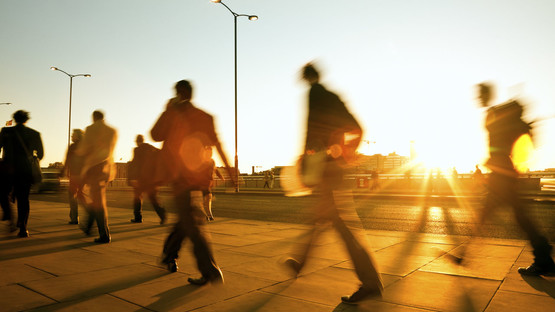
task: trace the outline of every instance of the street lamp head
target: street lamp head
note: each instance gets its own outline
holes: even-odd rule
[[[258,20],[258,16],[254,15],[249,15],[248,18],[249,20],[254,21]]]
[[[85,74],[82,76],[87,77],[93,77],[89,74]]]
[[[211,0],[211,2],[215,3],[219,3],[222,1],[220,0]]]
[[[50,67],[50,69],[54,71],[59,69],[56,67],[52,67],[54,66]]]

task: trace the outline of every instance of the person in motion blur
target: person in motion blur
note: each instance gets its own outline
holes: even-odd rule
[[[319,235],[328,224],[332,224],[340,235],[347,249],[355,268],[356,273],[362,285],[352,295],[341,297],[342,302],[349,304],[356,304],[362,300],[381,295],[383,288],[382,282],[367,245],[367,240],[360,221],[355,209],[352,192],[344,182],[344,168],[352,161],[362,136],[362,131],[359,124],[337,95],[327,90],[319,81],[319,73],[312,64],[307,64],[303,69],[302,77],[310,86],[308,101],[308,115],[305,150],[302,160],[301,168],[304,185],[319,189],[320,197],[318,203],[314,208],[312,229],[307,233],[308,241],[294,256],[285,260],[285,264],[297,275],[303,268],[312,246]]]
[[[166,220],[166,211],[160,204],[157,197],[158,187],[153,178],[155,174],[156,167],[155,167],[159,154],[160,150],[150,144],[144,142],[144,137],[141,135],[137,135],[136,140],[137,147],[134,150],[134,155],[132,160],[129,165],[129,177],[131,186],[134,188],[134,218],[130,220],[133,223],[143,223],[142,210],[143,201],[142,194],[146,193],[156,212],[160,219],[160,224],[164,224]]]
[[[214,258],[209,242],[209,235],[206,231],[205,225],[207,221],[203,206],[203,188],[208,184],[213,172],[207,175],[207,167],[211,166],[210,160],[211,156],[208,147],[215,146],[230,175],[232,175],[227,159],[216,133],[212,116],[194,106],[192,102],[193,89],[189,81],[181,80],[175,84],[176,97],[172,98],[167,105],[165,110],[155,124],[151,131],[152,138],[156,141],[164,141],[161,156],[161,166],[157,168],[157,181],[168,181],[172,183],[173,187],[178,216],[178,221],[164,243],[161,262],[166,266],[170,272],[176,272],[178,268],[177,259],[184,239],[189,238],[193,245],[193,252],[197,262],[197,267],[201,274],[201,278],[188,278],[188,282],[195,285],[203,285],[208,282],[215,283],[224,283],[223,275]]]
[[[84,136],[77,149],[76,154],[84,157],[84,163],[82,171],[82,183],[88,187],[89,197],[86,204],[88,214],[88,218],[84,227],[82,228],[86,235],[90,235],[90,230],[95,220],[99,231],[99,237],[93,241],[100,244],[110,243],[111,239],[108,223],[108,213],[106,203],[106,189],[107,183],[115,177],[115,168],[113,158],[113,153],[117,139],[117,131],[113,128],[107,125],[104,120],[104,115],[101,111],[97,110],[92,113],[93,123],[85,129]]]
[[[216,167],[215,162],[212,158],[212,147],[207,147],[206,153],[210,156],[210,158],[205,168],[206,179],[206,184],[202,187],[203,197],[203,204],[206,217],[208,221],[214,221],[214,218],[212,210],[212,202],[214,197],[212,193],[212,189],[214,186],[214,174],[216,174],[220,179],[225,180],[224,176],[220,172]]]
[[[83,186],[81,178],[81,173],[84,162],[84,157],[76,154],[77,147],[82,139],[84,134],[81,129],[74,129],[71,136],[72,144],[69,146],[63,168],[60,173],[62,177],[66,175],[69,177],[68,196],[70,208],[69,218],[70,218],[69,224],[79,224],[78,209],[78,202],[84,203],[85,200],[83,196]]]
[[[3,220],[9,220],[11,229],[10,230],[14,231],[10,200],[10,192],[13,192],[13,197],[17,202],[17,206],[18,216],[16,225],[19,229],[18,238],[30,237],[27,228],[30,210],[29,195],[32,184],[36,183],[33,178],[30,158],[36,157],[40,160],[44,155],[42,140],[39,132],[26,126],[26,122],[30,119],[28,111],[18,110],[13,115],[16,125],[13,127],[4,127],[0,132],[0,148],[3,152],[3,163],[5,174],[3,177],[0,199],[3,211]]]
[[[483,107],[487,109],[485,125],[489,135],[489,158],[486,165],[491,171],[487,182],[488,192],[485,202],[485,206],[478,222],[478,226],[482,225],[487,218],[500,206],[510,206],[513,210],[517,223],[526,234],[533,249],[534,261],[529,267],[519,267],[518,272],[522,275],[541,276],[555,274],[555,264],[551,256],[552,247],[546,238],[538,231],[537,227],[527,213],[526,208],[519,195],[518,178],[519,174],[511,158],[511,153],[516,141],[523,135],[531,135],[531,126],[522,120],[523,106],[515,99],[496,106],[490,106],[494,93],[494,86],[489,83],[481,83],[477,85],[478,91],[478,100]],[[479,232],[480,228],[476,228],[475,235]]]

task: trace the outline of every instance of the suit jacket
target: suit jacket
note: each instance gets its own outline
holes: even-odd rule
[[[113,128],[106,125],[103,120],[98,120],[86,128],[84,136],[80,142],[76,151],[76,155],[81,155],[85,157],[81,175],[83,178],[89,169],[96,165],[106,163],[108,172],[106,172],[111,180],[115,175],[115,169],[113,165],[113,153],[117,139],[117,131]]]
[[[134,149],[134,156],[129,166],[129,179],[137,181],[137,185],[142,188],[154,187],[155,182],[154,176],[156,168],[156,165],[160,150],[150,144],[146,143],[142,143]]]
[[[201,188],[211,183],[207,177],[206,170],[212,155],[207,147],[216,145],[220,146],[215,130],[213,118],[211,115],[197,108],[191,102],[185,101],[168,105],[167,110],[163,112],[151,131],[152,138],[156,141],[164,141],[161,157],[166,165],[170,167],[166,173],[170,175],[166,179],[170,181],[179,182],[180,187],[189,188]]]
[[[3,152],[3,161],[7,169],[9,174],[17,175],[26,179],[32,179],[31,166],[27,154],[20,141],[17,135],[18,133],[24,142],[30,154],[35,154],[39,159],[43,159],[44,153],[43,146],[40,133],[22,124],[19,124],[13,127],[4,127],[0,132],[0,148]]]

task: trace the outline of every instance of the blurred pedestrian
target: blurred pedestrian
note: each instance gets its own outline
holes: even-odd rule
[[[370,251],[366,245],[366,237],[354,206],[352,191],[344,184],[344,167],[354,158],[356,149],[360,143],[362,131],[358,123],[345,106],[338,96],[328,90],[319,83],[319,74],[312,64],[308,64],[303,69],[303,78],[310,86],[308,103],[309,107],[305,148],[301,169],[305,185],[315,187],[320,190],[320,199],[314,210],[313,221],[313,226],[308,234],[309,242],[296,252],[296,258],[288,258],[285,263],[297,274],[300,272],[314,243],[325,225],[332,224],[338,232],[346,246],[357,275],[362,284],[358,290],[351,295],[342,297],[342,303],[355,304],[362,300],[375,296],[380,296],[383,289],[381,279],[371,256]],[[345,133],[349,133],[350,140],[346,139]]]
[[[216,133],[212,116],[194,106],[191,102],[193,91],[190,81],[182,80],[175,84],[176,97],[170,100],[165,110],[159,118],[151,131],[152,138],[156,141],[163,141],[161,164],[171,167],[171,171],[159,167],[157,173],[162,175],[161,179],[170,181],[173,185],[178,216],[178,220],[174,228],[164,243],[162,261],[167,267],[170,272],[177,272],[177,258],[184,239],[189,238],[193,244],[193,252],[197,262],[197,266],[202,275],[200,278],[188,278],[189,283],[196,285],[202,285],[208,282],[217,283],[223,283],[223,275],[215,260],[209,244],[209,236],[205,229],[206,217],[203,206],[203,188],[209,183],[210,175],[206,175],[206,168],[209,164],[210,156],[207,151],[208,147],[215,146],[230,175],[232,175],[228,162]]]
[[[90,230],[95,220],[99,231],[99,237],[94,240],[95,243],[110,243],[111,239],[108,223],[108,215],[106,203],[106,186],[109,181],[112,181],[115,176],[115,168],[113,158],[113,153],[117,139],[117,131],[113,128],[107,125],[104,120],[104,115],[101,111],[97,110],[92,113],[93,123],[85,129],[84,136],[77,149],[76,154],[84,157],[84,163],[82,173],[82,182],[89,188],[89,197],[87,205],[88,218],[86,224],[83,228],[84,233],[90,236]]]
[[[34,180],[32,169],[32,162],[33,156],[41,160],[44,155],[42,140],[39,132],[26,126],[26,122],[30,119],[28,111],[18,110],[13,115],[16,125],[13,127],[3,127],[0,133],[0,147],[3,151],[3,164],[5,167],[5,176],[6,180],[3,181],[0,195],[3,212],[3,220],[10,220],[13,229],[13,223],[9,199],[10,190],[17,203],[17,208],[18,212],[17,225],[19,229],[18,237],[28,237],[29,235],[27,228],[30,209],[29,199],[29,195],[32,184],[39,182]]]
[[[264,183],[263,188],[270,188],[270,182],[271,180],[270,175],[268,171],[264,171]]]
[[[526,208],[519,195],[518,178],[519,174],[515,167],[511,158],[511,153],[517,139],[524,135],[531,135],[531,126],[522,120],[523,107],[517,100],[512,100],[506,103],[494,106],[489,106],[493,99],[494,87],[488,83],[482,83],[478,86],[478,99],[483,107],[487,108],[486,121],[486,126],[489,136],[489,145],[490,157],[485,165],[491,170],[488,181],[488,192],[483,210],[478,223],[479,226],[483,225],[485,220],[497,209],[501,206],[510,206],[513,210],[517,223],[526,234],[533,249],[534,261],[529,267],[519,267],[518,272],[523,275],[537,276],[555,274],[555,264],[551,256],[552,247],[547,240],[539,231],[533,221],[527,213]]]
[[[205,172],[207,179],[207,183],[202,187],[203,197],[203,205],[207,220],[210,221],[214,221],[214,217],[212,211],[212,202],[213,198],[212,189],[214,185],[214,174],[216,174],[220,179],[225,180],[223,176],[216,167],[215,162],[212,158],[212,147],[207,147],[207,154],[210,158],[207,163],[206,167]]]
[[[141,135],[137,135],[136,140],[137,147],[134,149],[133,158],[129,165],[129,175],[130,183],[134,189],[134,200],[133,204],[134,210],[134,218],[130,220],[133,223],[142,223],[143,221],[142,213],[143,197],[143,193],[146,193],[155,211],[160,219],[160,224],[164,224],[166,220],[166,211],[161,205],[157,196],[158,186],[154,178],[155,174],[156,166],[160,150],[150,144],[144,142],[144,137]]]
[[[78,202],[84,203],[85,201],[83,193],[83,185],[81,177],[81,173],[84,163],[84,156],[75,154],[78,146],[82,139],[84,134],[81,129],[74,129],[71,137],[72,143],[67,150],[64,166],[60,172],[60,176],[65,176],[66,174],[69,178],[68,195],[70,210],[69,216],[70,218],[69,224],[79,224],[78,209]]]

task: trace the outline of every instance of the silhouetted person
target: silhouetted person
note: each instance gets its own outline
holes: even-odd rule
[[[38,132],[24,125],[30,119],[28,111],[18,110],[13,115],[16,125],[13,127],[3,127],[0,133],[0,147],[3,151],[3,162],[6,172],[6,180],[2,182],[1,204],[4,213],[3,220],[12,220],[11,211],[9,200],[9,193],[13,191],[13,196],[17,201],[17,207],[18,213],[17,226],[19,229],[18,237],[28,237],[29,233],[27,227],[30,208],[29,200],[29,196],[31,185],[35,182],[32,175],[31,162],[28,155],[33,155],[41,159],[44,157],[42,140],[39,132]]]
[[[487,83],[480,83],[478,87],[478,98],[483,107],[488,107],[486,119],[486,128],[489,134],[489,145],[490,157],[485,165],[492,171],[488,180],[488,193],[482,215],[478,224],[483,224],[486,218],[497,208],[504,205],[512,207],[517,222],[527,236],[533,248],[534,262],[526,268],[522,267],[518,269],[519,274],[537,276],[555,273],[555,264],[551,256],[552,247],[544,236],[540,234],[536,226],[526,212],[526,208],[519,195],[518,179],[519,175],[510,157],[513,146],[519,137],[526,134],[530,135],[531,126],[522,120],[523,106],[514,100],[500,105],[489,107],[491,101],[493,97],[493,86]]]
[[[223,175],[218,171],[216,167],[215,162],[212,158],[212,149],[210,146],[207,150],[207,155],[210,155],[210,159],[208,161],[204,174],[206,174],[207,179],[207,183],[202,187],[203,199],[203,205],[207,220],[210,221],[214,221],[214,217],[212,211],[212,202],[213,198],[212,189],[214,185],[214,174],[216,174],[220,179],[224,180]]]
[[[81,129],[74,129],[71,136],[72,144],[70,145],[66,154],[66,158],[62,169],[59,175],[64,176],[66,173],[69,178],[68,195],[70,210],[69,216],[70,218],[69,224],[79,224],[78,211],[78,202],[84,203],[83,186],[81,175],[84,163],[84,156],[75,154],[79,143],[82,139],[84,134]]]
[[[181,80],[175,84],[176,97],[170,100],[165,111],[161,115],[151,131],[152,138],[156,141],[163,141],[162,156],[165,164],[171,167],[171,171],[167,171],[165,179],[170,181],[173,185],[178,216],[178,220],[173,230],[167,238],[163,248],[162,263],[166,264],[170,272],[177,272],[177,258],[184,239],[189,238],[193,244],[193,252],[197,262],[197,266],[202,275],[200,278],[188,278],[189,283],[196,285],[202,285],[208,282],[223,283],[223,275],[216,262],[209,244],[209,238],[204,226],[207,222],[203,206],[202,191],[210,177],[206,173],[211,157],[207,151],[207,147],[215,146],[221,158],[231,175],[227,159],[223,151],[215,130],[213,117],[205,112],[197,108],[191,103],[192,93],[192,86],[187,80]]]
[[[87,204],[88,219],[83,230],[89,236],[92,225],[96,221],[99,233],[99,237],[94,240],[95,243],[109,243],[111,239],[108,223],[108,215],[106,203],[106,186],[109,181],[113,180],[115,173],[115,168],[113,158],[113,153],[117,138],[117,131],[104,123],[104,115],[101,111],[95,110],[92,115],[93,123],[85,129],[85,134],[77,149],[76,154],[85,157],[82,173],[83,184],[89,186],[89,192],[90,200]]]
[[[269,190],[270,188],[270,179],[271,181],[270,175],[268,171],[265,171],[264,174],[264,183],[263,188],[266,188],[266,186]]]
[[[474,185],[476,190],[481,191],[483,191],[482,187],[483,189],[485,182],[485,181],[483,173],[477,164],[475,167],[475,170],[473,174]]]
[[[143,201],[142,194],[146,193],[153,206],[155,211],[160,218],[160,224],[164,224],[166,220],[166,211],[160,204],[157,197],[157,188],[158,186],[154,178],[156,167],[155,167],[159,154],[160,150],[150,144],[144,142],[144,137],[141,135],[137,135],[136,140],[137,147],[134,150],[134,155],[129,167],[129,174],[134,191],[134,217],[130,222],[137,223],[142,223],[142,207]]]
[[[310,86],[308,105],[309,105],[305,150],[302,162],[303,179],[304,183],[318,188],[320,192],[320,199],[314,210],[313,220],[314,224],[309,234],[310,242],[297,252],[297,258],[288,258],[285,263],[298,274],[304,265],[311,248],[318,236],[322,231],[322,226],[331,223],[338,232],[346,246],[358,277],[362,284],[359,289],[350,296],[345,296],[341,298],[344,303],[354,304],[364,299],[381,294],[383,287],[380,277],[365,242],[366,238],[354,206],[352,191],[343,183],[344,167],[354,156],[362,135],[362,131],[358,123],[345,106],[338,96],[327,90],[319,82],[319,74],[312,65],[308,63],[303,70],[303,78]],[[347,131],[355,137],[349,141],[345,141],[345,135]],[[315,159],[321,159],[320,165],[310,165],[318,163]],[[308,180],[307,175],[312,176]]]

